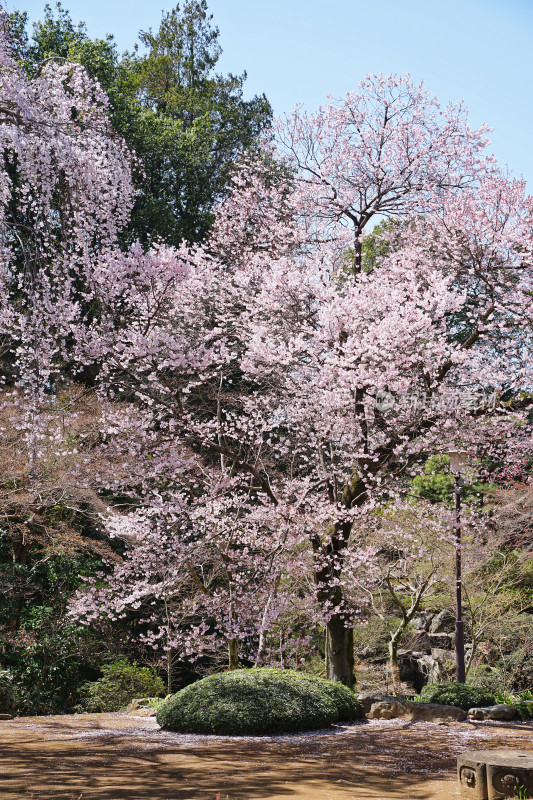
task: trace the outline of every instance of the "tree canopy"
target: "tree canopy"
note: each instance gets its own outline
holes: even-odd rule
[[[92,42],[61,8],[36,28],[33,45],[24,39],[24,17],[2,17],[0,32],[0,353],[0,420],[1,424],[0,543],[17,567],[3,572],[10,592],[8,641],[33,618],[24,614],[27,598],[49,599],[55,585],[67,586],[54,648],[64,632],[68,651],[77,637],[90,644],[87,628],[107,633],[116,656],[131,651],[166,667],[169,688],[174,671],[271,664],[296,665],[321,646],[327,677],[354,687],[354,628],[370,602],[389,633],[391,663],[397,663],[398,644],[429,592],[443,591],[453,528],[445,454],[451,449],[468,449],[483,480],[472,492],[519,479],[531,483],[532,306],[533,204],[522,181],[511,179],[486,153],[485,129],[472,130],[463,106],[444,106],[407,76],[369,76],[342,100],[307,116],[300,110],[276,124],[273,138],[257,140],[262,123],[253,113],[246,148],[239,120],[253,109],[241,99],[242,78],[213,76],[220,45],[203,1],[166,14],[159,32],[142,34],[149,51],[117,57],[113,41]],[[466,504],[474,570],[490,598],[500,589],[493,565],[505,562],[510,581],[521,581],[518,558],[501,555],[481,499],[472,496]],[[491,617],[468,590],[473,660]],[[520,542],[531,499],[529,491],[515,498],[507,549]],[[33,566],[41,585],[36,592],[27,577]],[[192,204],[183,200],[189,178]]]
[[[225,193],[233,166],[242,153],[255,148],[262,133],[271,121],[271,108],[264,94],[244,100],[245,74],[224,76],[215,71],[221,51],[218,28],[213,25],[205,0],[190,0],[163,15],[159,31],[140,32],[140,40],[146,51],[136,47],[120,56],[111,33],[104,39],[91,39],[83,22],[75,25],[68,11],[57,2],[55,13],[47,4],[42,20],[34,24],[31,40],[26,33],[26,14],[15,12],[10,17],[16,56],[30,75],[45,60],[56,57],[82,64],[108,94],[111,107],[110,119],[114,128],[137,158],[133,172],[136,192],[131,218],[122,236],[125,241],[139,240],[144,243],[160,239],[177,246],[182,240],[193,242],[203,240],[213,221],[212,207]]]

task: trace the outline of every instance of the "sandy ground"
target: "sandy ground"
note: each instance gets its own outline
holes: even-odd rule
[[[304,800],[459,800],[455,776],[455,757],[464,750],[504,747],[533,750],[533,725],[512,723],[408,723],[399,720],[366,722],[317,733],[278,737],[236,738],[179,735],[161,731],[154,719],[128,716],[124,714],[94,714],[88,715],[22,718],[0,723],[0,800],[65,800],[82,795],[82,800],[215,800],[218,792],[223,800]]]

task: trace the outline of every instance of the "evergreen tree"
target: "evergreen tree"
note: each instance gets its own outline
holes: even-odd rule
[[[68,11],[57,2],[55,15],[50,5],[45,6],[43,20],[34,24],[31,43],[26,34],[27,15],[17,11],[10,16],[14,54],[31,75],[45,59],[62,58],[80,63],[97,79],[108,94],[112,105],[112,124],[137,157],[135,176],[137,194],[130,224],[124,234],[126,241],[162,239],[175,246],[185,239],[191,242],[201,241],[212,225],[212,206],[224,195],[235,161],[241,152],[253,149],[271,119],[271,108],[264,94],[244,101],[243,88],[247,74],[221,76],[214,71],[221,52],[218,28],[212,24],[205,0],[188,0],[182,8],[178,5],[163,17],[158,32],[141,32],[140,39],[147,49],[141,56],[137,47],[119,56],[113,36],[109,35],[104,39],[90,39],[84,23],[74,24]]]

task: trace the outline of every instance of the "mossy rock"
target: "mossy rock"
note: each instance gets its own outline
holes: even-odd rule
[[[494,704],[495,698],[493,694],[484,689],[466,684],[454,683],[445,683],[429,684],[423,687],[420,696],[421,701],[429,703],[434,703],[442,705],[454,706],[467,711],[471,708],[489,706]]]
[[[301,672],[271,668],[251,668],[216,674],[200,680],[186,687],[163,703],[157,714],[157,720],[162,728],[183,733],[230,735],[264,735],[324,728],[337,722],[354,720],[363,716],[363,710],[352,691],[341,684]]]

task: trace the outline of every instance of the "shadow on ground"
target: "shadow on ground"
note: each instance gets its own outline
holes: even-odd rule
[[[116,714],[19,719],[0,724],[0,797],[4,800],[19,800],[33,794],[35,800],[67,800],[82,793],[82,800],[215,800],[218,791],[222,800],[280,800],[408,800],[448,800],[459,797],[455,783],[455,758],[463,750],[497,747],[532,749],[531,726],[510,725],[403,723],[398,720],[349,727],[330,732],[302,736],[262,739],[181,736],[160,731],[155,720]]]

